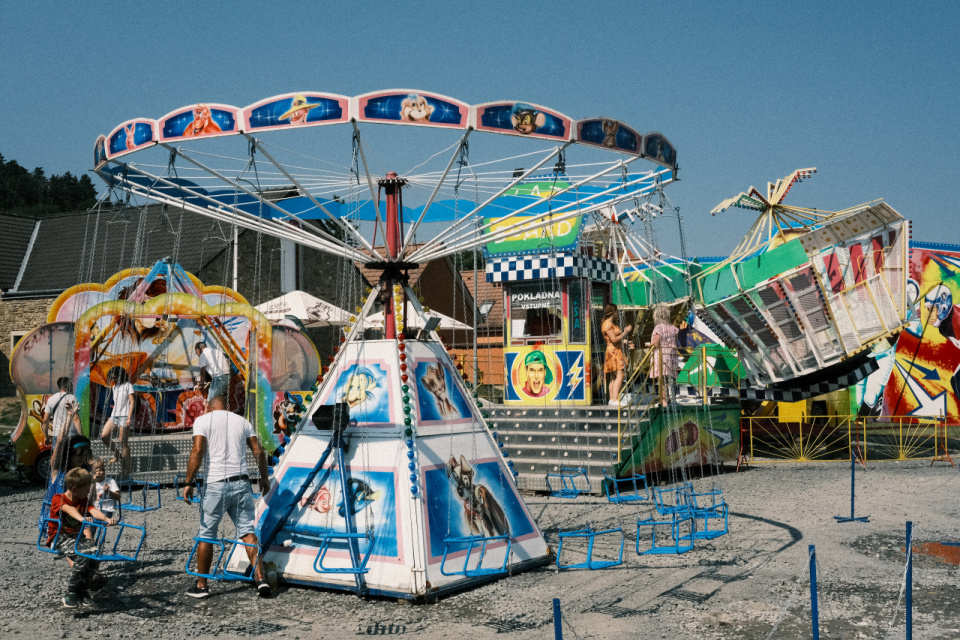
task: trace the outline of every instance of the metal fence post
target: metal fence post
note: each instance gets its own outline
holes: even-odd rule
[[[912,522],[907,520],[906,527],[906,549],[907,559],[906,582],[905,590],[906,594],[906,640],[912,640]]]
[[[819,625],[816,570],[816,558],[815,545],[809,545],[809,566],[810,580],[811,602],[811,614],[812,634],[813,640],[819,640]]]

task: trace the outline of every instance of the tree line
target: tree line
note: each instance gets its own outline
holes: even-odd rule
[[[96,188],[88,175],[84,174],[78,178],[68,171],[62,175],[52,175],[47,177],[43,169],[38,167],[31,172],[14,160],[6,161],[0,153],[0,212],[35,217],[39,217],[60,213],[83,211],[94,205],[97,199]]]

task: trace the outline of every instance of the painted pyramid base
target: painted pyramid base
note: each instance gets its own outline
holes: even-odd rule
[[[351,424],[344,431],[345,448],[340,456],[335,449],[313,479],[309,478],[334,435],[306,421],[275,468],[273,488],[258,509],[258,533],[266,535],[280,519],[283,525],[264,557],[286,582],[408,598],[427,597],[465,588],[549,561],[547,544],[517,490],[511,472],[442,344],[406,340],[403,361],[396,341],[379,340],[346,344],[307,415],[312,415],[318,404],[349,403]],[[236,553],[233,562],[242,567],[243,562]]]

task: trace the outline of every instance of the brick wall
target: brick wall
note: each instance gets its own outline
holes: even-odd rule
[[[20,331],[29,331],[45,323],[48,311],[55,298],[47,298],[31,300],[6,300],[0,299],[0,397],[7,397],[16,395],[16,389],[10,377],[9,367],[12,350],[11,332]]]

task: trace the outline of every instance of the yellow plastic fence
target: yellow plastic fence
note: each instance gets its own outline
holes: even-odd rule
[[[859,460],[882,460],[948,459],[950,447],[960,445],[960,425],[947,425],[943,417],[891,416],[871,418],[862,418],[852,415],[838,416],[807,416],[804,421],[782,421],[775,417],[754,418],[746,417],[741,418],[742,459],[752,463],[825,461],[849,460],[851,447],[855,450]]]

